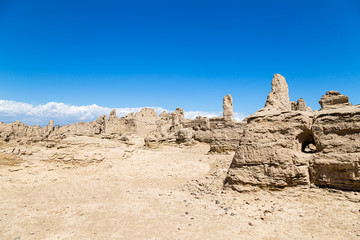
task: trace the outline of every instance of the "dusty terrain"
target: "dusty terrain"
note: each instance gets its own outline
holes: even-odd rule
[[[223,189],[223,182],[234,154],[208,154],[210,147],[207,143],[198,143],[193,146],[163,146],[157,149],[145,149],[142,138],[134,137],[125,141],[117,141],[91,137],[67,137],[56,147],[45,147],[38,143],[27,147],[27,153],[16,158],[3,152],[0,161],[0,239],[303,239],[360,239],[360,193],[322,189],[315,187],[292,188],[276,191],[236,192],[228,188]],[[0,147],[5,150],[12,147],[5,144]]]
[[[272,90],[268,96],[264,108],[240,122],[233,120],[233,101],[231,95],[225,96],[223,102],[223,117],[184,119],[184,109],[178,108],[172,113],[163,112],[158,116],[154,110],[146,108],[137,113],[118,118],[115,110],[88,123],[82,122],[60,126],[51,121],[45,126],[29,126],[19,121],[11,123],[0,123],[0,239],[236,239],[360,239],[360,105],[351,105],[348,97],[336,91],[328,91],[320,100],[321,110],[312,111],[301,97],[297,102],[290,102],[287,81],[279,74],[275,74],[272,81]]]

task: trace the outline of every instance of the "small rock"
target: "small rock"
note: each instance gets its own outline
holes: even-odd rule
[[[268,213],[272,213],[272,211],[270,210],[266,210],[265,209],[264,214]]]

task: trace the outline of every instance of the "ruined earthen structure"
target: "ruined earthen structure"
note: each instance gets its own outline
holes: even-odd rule
[[[284,77],[279,74],[275,74],[272,80],[272,90],[268,96],[266,101],[265,106],[262,110],[270,110],[287,111],[291,110],[291,106],[289,96],[289,92],[287,83]]]
[[[287,83],[281,75],[275,74],[272,83],[272,90],[268,97],[264,108],[245,119],[244,130],[227,176],[226,184],[234,189],[241,191],[253,190],[257,188],[279,188],[314,184],[318,186],[360,191],[360,106],[353,106],[347,102],[349,98],[334,91],[327,92],[319,102],[322,107],[320,111],[311,111],[306,106],[305,102],[301,99],[296,104],[292,104],[289,100]]]
[[[240,122],[233,120],[233,100],[230,94],[223,98],[223,117],[209,118],[199,116],[194,120],[184,118],[184,112],[180,107],[171,113],[163,112],[158,116],[154,110],[146,108],[135,114],[131,113],[124,117],[118,118],[114,109],[108,117],[104,115],[91,122],[82,122],[61,126],[54,126],[54,122],[50,121],[48,126],[28,126],[18,121],[8,124],[0,122],[0,137],[3,141],[16,143],[23,146],[36,142],[43,142],[48,147],[54,147],[61,140],[71,136],[84,136],[97,137],[105,139],[126,140],[128,135],[136,135],[144,140],[144,145],[148,148],[158,148],[164,145],[178,145],[191,146],[197,142],[209,143],[211,153],[226,153],[236,151],[225,181],[225,185],[239,191],[248,191],[263,188],[275,189],[297,186],[317,186],[360,191],[360,106],[350,104],[348,97],[336,91],[329,91],[320,100],[321,109],[317,111],[312,111],[301,97],[297,102],[290,102],[288,86],[284,77],[279,74],[275,74],[272,81],[272,89],[267,98],[264,108]],[[26,149],[14,148],[11,154],[26,154]],[[98,156],[91,155],[90,160],[102,159]]]
[[[164,144],[169,144],[178,143],[188,145],[192,145],[196,141],[210,143],[210,152],[216,152],[218,153],[234,151],[237,147],[243,128],[243,124],[234,120],[233,117],[233,104],[231,95],[226,95],[223,100],[223,117],[209,118],[200,116],[193,120],[188,119],[184,119],[183,110],[178,108],[175,112],[169,115],[161,114],[157,130],[150,133],[145,140],[145,146],[152,148],[156,148]],[[172,124],[166,124],[167,119],[172,119]]]
[[[233,100],[231,95],[230,94],[226,96],[225,96],[223,100],[223,117],[225,121],[233,121]]]

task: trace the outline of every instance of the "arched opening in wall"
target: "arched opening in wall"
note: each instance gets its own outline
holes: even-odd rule
[[[298,136],[299,143],[301,144],[301,151],[305,153],[316,153],[316,151],[317,151],[315,142],[313,134],[309,131],[306,131],[304,132]]]

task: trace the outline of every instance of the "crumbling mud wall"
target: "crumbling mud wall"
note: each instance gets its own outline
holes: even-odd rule
[[[182,144],[190,146],[196,141],[210,143],[210,152],[219,153],[232,152],[236,150],[241,135],[243,130],[243,123],[235,121],[233,118],[233,101],[231,95],[226,95],[223,100],[223,117],[209,118],[200,116],[193,120],[188,119],[184,119],[183,113],[183,109],[178,109],[170,115],[160,115],[160,124],[156,131],[151,132],[145,139],[145,145],[150,148],[157,148],[164,144]],[[172,119],[172,125],[167,125],[166,119]],[[162,126],[169,126],[166,128],[160,126]]]
[[[163,112],[158,116],[154,110],[145,108],[136,114],[132,113],[124,117],[118,118],[114,109],[109,116],[103,115],[94,121],[86,123],[82,122],[61,126],[55,125],[51,120],[47,126],[28,126],[18,121],[8,124],[0,123],[0,140],[7,142],[14,142],[24,146],[36,142],[44,142],[46,146],[52,147],[54,143],[71,136],[86,136],[120,140],[126,139],[126,135],[136,135],[144,141],[144,145],[149,148],[157,148],[164,144],[192,146],[196,141],[209,143],[211,153],[224,153],[236,151],[225,180],[225,186],[230,187],[238,191],[250,191],[260,188],[279,189],[287,187],[302,186],[308,187],[312,184],[317,186],[356,191],[360,191],[360,106],[349,103],[349,98],[336,91],[328,91],[320,100],[321,109],[317,111],[312,111],[301,97],[297,102],[291,102],[289,98],[289,90],[285,78],[279,74],[275,74],[272,83],[272,89],[267,98],[264,108],[240,122],[233,120],[233,100],[230,94],[223,98],[223,117],[210,118],[198,117],[192,120],[184,118],[184,112],[180,107],[171,113]]]
[[[239,191],[255,190],[259,188],[280,188],[296,186],[308,186],[312,184],[319,186],[360,191],[360,106],[353,106],[348,102],[348,98],[335,91],[329,91],[320,99],[321,110],[313,112],[306,105],[302,98],[296,104],[289,101],[286,79],[276,73],[272,82],[272,90],[268,97],[264,108],[245,119],[244,130],[225,181],[225,185]]]
[[[315,114],[312,129],[317,149],[317,153],[313,157],[310,162],[311,167],[310,170],[312,182],[316,185],[326,187],[332,187],[347,190],[355,190],[360,191],[360,106],[347,106],[339,108],[322,110]]]
[[[117,118],[115,109],[111,111],[109,118],[105,115],[98,117],[96,121],[86,122],[79,122],[72,124],[60,126],[58,125],[54,126],[54,122],[51,120],[48,125],[43,127],[37,126],[28,126],[20,121],[16,121],[10,124],[4,123],[0,123],[0,139],[7,142],[11,141],[27,143],[45,141],[54,141],[63,139],[69,136],[88,136],[92,137],[97,136],[104,138],[113,139],[118,138],[125,134],[135,134],[144,137],[150,132],[155,130],[157,127],[156,122],[158,119],[156,112],[152,109],[145,108],[135,114],[131,113],[124,117]]]

